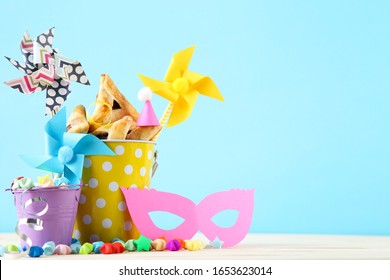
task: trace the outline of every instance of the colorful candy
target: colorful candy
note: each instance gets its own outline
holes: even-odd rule
[[[100,241],[96,241],[98,242],[95,242],[91,245],[93,245],[93,252],[96,254],[100,254],[101,252],[100,250],[101,248],[104,244],[104,242]]]
[[[61,255],[67,255],[71,254],[71,248],[69,246],[62,244],[60,244],[55,247],[54,254]]]
[[[181,249],[181,245],[180,241],[176,240],[178,239],[174,239],[167,242],[166,247],[167,250],[172,251],[177,251]]]
[[[135,240],[132,239],[128,240],[125,244],[125,246],[124,246],[127,251],[132,252],[130,251],[135,251],[136,249],[136,245],[135,247],[134,241]]]
[[[71,254],[79,254],[81,248],[81,244],[79,243],[74,243],[70,245],[71,250]]]
[[[180,249],[184,249],[186,244],[186,242],[182,239],[178,238],[174,238],[180,242]]]
[[[163,239],[155,239],[155,240],[151,242],[151,245],[154,250],[159,251],[164,251],[166,248],[166,241]]]
[[[38,246],[31,246],[27,252],[26,248],[22,249],[15,245],[14,244],[0,245],[0,257],[6,256],[9,258],[20,258],[27,255],[35,258],[43,255],[48,256],[55,254],[59,255],[78,254],[101,254],[120,254],[126,251],[128,252],[137,251],[151,251],[149,250],[162,251],[166,250],[173,251],[178,251],[182,249],[185,249],[189,251],[195,251],[203,249],[207,246],[203,241],[191,240],[185,240],[177,238],[173,239],[168,242],[162,237],[152,240],[142,235],[137,240],[130,239],[125,242],[121,239],[115,238],[112,243],[105,243],[101,241],[97,241],[92,243],[87,242],[81,245],[78,239],[72,238],[72,244],[69,246],[62,244],[56,246],[54,242],[50,241],[45,243],[42,247]],[[210,242],[215,248],[219,246],[222,247],[223,242],[217,238],[212,242]]]
[[[112,243],[119,242],[124,246],[125,246],[125,242],[122,240],[118,238],[114,238],[112,241]]]
[[[83,244],[80,249],[79,254],[90,254],[93,250],[93,245],[91,243],[87,242]]]
[[[214,248],[219,249],[223,248],[222,247],[224,242],[217,237],[209,244]]]
[[[186,249],[190,251],[197,251],[205,248],[206,245],[205,244],[203,241],[191,240],[186,240],[185,246],[185,250]]]
[[[18,247],[16,245],[12,244],[7,244],[6,247],[6,252],[13,253],[18,253],[20,251]]]
[[[70,183],[70,182],[67,178],[63,177],[59,177],[59,178],[54,179],[54,185],[59,186],[65,185],[69,185]]]
[[[150,251],[150,245],[152,241],[152,240],[142,235],[137,239],[133,241],[136,247],[137,251]]]
[[[125,247],[120,242],[116,242],[114,243],[107,243],[103,244],[103,245],[100,249],[101,253],[106,254],[119,254],[124,252],[125,251],[126,251]]]
[[[32,179],[31,178],[21,177],[17,177],[12,183],[12,184],[11,188],[14,189],[22,188],[25,189],[29,189],[34,187],[34,183]]]
[[[43,253],[44,255],[49,256],[53,254],[55,249],[55,243],[53,241],[49,241],[44,244],[42,248],[43,248],[44,252]]]
[[[31,257],[39,257],[44,254],[44,249],[42,247],[36,246],[31,246],[28,254]]]
[[[55,184],[52,178],[48,177],[49,178],[44,178],[41,183],[41,186],[44,187],[51,187],[55,185]]]

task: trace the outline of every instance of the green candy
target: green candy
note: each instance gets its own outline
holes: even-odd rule
[[[8,244],[5,246],[7,251],[10,252],[19,252],[19,249],[16,245],[12,244]]]
[[[137,251],[150,251],[150,245],[152,241],[152,240],[142,235],[137,239],[133,241],[136,247]]]
[[[128,240],[124,245],[125,249],[130,252],[133,251],[137,250],[136,249],[136,247],[134,243],[134,240],[130,239],[132,240]]]
[[[93,245],[90,243],[87,242],[83,244],[80,249],[79,254],[90,254],[93,250]]]
[[[32,179],[31,178],[21,177],[23,178],[16,179],[14,180],[12,185],[12,189],[22,188],[23,189],[29,189],[34,187],[34,183]]]

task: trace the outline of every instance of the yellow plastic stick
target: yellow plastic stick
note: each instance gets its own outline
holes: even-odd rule
[[[171,114],[174,106],[174,103],[170,101],[166,108],[163,115],[160,120],[161,129],[159,133],[151,140],[156,143],[163,129],[166,125]]]

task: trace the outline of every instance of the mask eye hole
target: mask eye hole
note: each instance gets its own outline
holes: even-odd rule
[[[220,211],[220,212],[214,215],[211,219],[212,223],[213,222],[217,225],[223,228],[229,228],[233,226],[236,222],[238,218],[239,212],[236,210],[228,209],[226,210]]]
[[[180,226],[184,221],[184,218],[172,213],[163,211],[152,211],[148,213],[155,226],[163,230],[173,230]]]

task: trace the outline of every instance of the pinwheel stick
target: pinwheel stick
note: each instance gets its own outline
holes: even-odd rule
[[[171,114],[174,106],[174,103],[170,101],[166,108],[163,115],[160,120],[161,129],[159,133],[151,140],[154,142],[156,142],[158,139],[163,129],[166,125]]]
[[[51,175],[52,173],[52,178],[55,179],[59,178],[63,175],[61,174],[60,174],[52,172]],[[59,109],[50,111],[50,115],[52,119],[54,116],[55,116],[58,111],[58,110]]]

